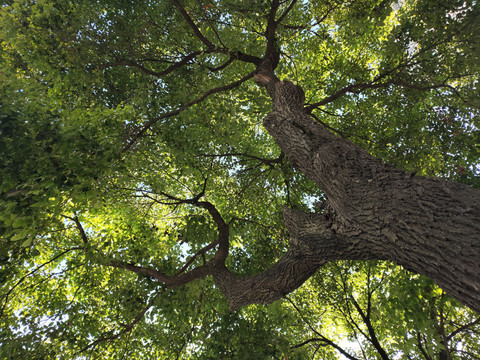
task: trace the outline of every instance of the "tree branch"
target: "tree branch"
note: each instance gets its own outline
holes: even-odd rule
[[[119,60],[113,63],[102,65],[101,68],[106,68],[116,66],[131,66],[135,67],[139,69],[143,72],[150,75],[160,78],[165,76],[169,74],[187,64],[193,60],[197,56],[204,53],[208,53],[213,52],[208,50],[206,52],[200,51],[193,52],[185,56],[179,61],[170,66],[163,70],[158,72],[146,68],[142,65],[132,60]]]
[[[117,66],[130,66],[135,67],[145,73],[156,77],[161,78],[171,73],[194,60],[198,55],[215,53],[228,55],[231,57],[225,63],[215,68],[207,68],[211,71],[214,72],[222,70],[229,66],[234,60],[237,60],[257,65],[261,63],[261,58],[251,55],[245,54],[239,51],[235,52],[224,48],[217,48],[213,49],[208,49],[204,51],[196,51],[184,56],[181,60],[161,71],[155,71],[147,68],[143,65],[135,61],[124,59],[118,60],[112,63],[105,64],[100,66],[101,69]],[[151,59],[145,61],[155,61]]]
[[[178,109],[161,115],[148,121],[147,123],[142,126],[134,133],[132,138],[124,147],[122,151],[125,152],[131,149],[132,147],[141,136],[155,124],[159,121],[163,119],[171,117],[177,115],[186,109],[192,106],[201,102],[210,96],[217,93],[235,88],[254,76],[255,72],[251,72],[239,80],[226,85],[220,87],[214,88],[208,91],[200,97],[186,104],[179,107]]]
[[[351,92],[354,93],[358,93],[366,89],[373,89],[385,87],[390,85],[392,83],[380,83],[376,84],[370,83],[362,83],[360,84],[352,84],[345,87],[339,90],[333,94],[316,103],[310,105],[305,107],[305,111],[310,114],[312,110],[316,108],[327,104],[332,102],[336,100],[347,93]]]
[[[274,47],[275,37],[275,33],[277,24],[275,19],[279,6],[279,0],[272,0],[272,3],[268,17],[267,27],[265,32],[265,36],[267,41],[267,45],[264,57],[264,59],[269,59],[273,53]]]
[[[276,25],[280,24],[284,19],[289,12],[290,12],[297,1],[298,0],[292,0],[289,6],[288,7],[282,14],[278,19],[276,22]]]
[[[414,84],[408,83],[402,80],[392,79],[388,81],[382,82],[375,82],[379,79],[384,77],[380,75],[377,79],[370,83],[351,84],[339,90],[333,94],[327,97],[320,101],[305,107],[305,112],[310,114],[314,109],[332,102],[336,100],[342,96],[348,93],[353,93],[358,94],[367,89],[373,89],[384,88],[392,85],[396,85],[407,88],[414,89],[421,91],[425,91],[432,90],[440,88],[448,88],[456,92],[456,89],[449,85],[445,83],[446,80],[440,84],[432,85],[426,85]]]
[[[229,65],[235,61],[235,56],[231,55],[230,57],[225,63],[214,68],[210,67],[207,67],[209,71],[214,72],[220,71],[224,69],[229,66]]]
[[[331,228],[328,218],[323,214],[308,214],[300,211],[284,208],[284,214],[285,224],[290,235],[290,247],[284,256],[264,272],[254,275],[240,278],[231,273],[223,266],[214,266],[212,273],[216,284],[230,303],[230,308],[234,310],[253,303],[268,304],[283,297],[303,284],[321,266],[330,261],[341,259],[358,259],[369,260],[377,258],[363,243],[354,237],[344,237],[336,234]]]
[[[312,342],[324,342],[324,339],[322,338],[312,338],[307,340],[306,340],[301,343],[291,346],[291,349],[299,348],[304,346]]]
[[[246,157],[260,162],[268,165],[273,164],[281,164],[285,156],[284,152],[280,154],[277,158],[273,159],[269,159],[263,158],[257,156],[241,153],[227,153],[225,154],[199,154],[199,156],[208,157]]]
[[[475,320],[467,324],[461,326],[457,329],[451,333],[446,337],[449,342],[454,336],[455,336],[462,332],[479,323],[480,323],[480,317]]]
[[[125,269],[141,275],[147,276],[156,279],[166,285],[173,288],[181,286],[186,284],[194,280],[202,278],[212,273],[212,267],[208,264],[195,268],[188,272],[184,274],[180,275],[167,275],[158,271],[154,269],[138,266],[120,261],[113,261],[105,265],[116,268]]]
[[[203,189],[200,194],[191,199],[183,199],[161,192],[159,194],[166,197],[171,200],[176,201],[173,203],[162,202],[147,194],[145,196],[153,200],[162,204],[173,205],[186,204],[190,204],[207,210],[210,215],[216,224],[219,234],[218,239],[216,242],[219,246],[213,260],[216,265],[224,264],[229,252],[229,227],[216,207],[210,201],[198,201],[204,196],[207,182],[205,178]],[[157,274],[152,274],[148,276],[160,276]]]
[[[293,346],[290,348],[298,348],[307,344],[314,341],[319,341],[324,343],[324,344],[332,346],[334,348],[347,358],[351,360],[359,360],[359,359],[351,355],[338,345],[318,332],[310,323],[310,322],[306,320],[300,310],[292,300],[286,296],[285,297],[295,309],[299,314],[303,320],[314,333],[320,337],[307,340],[299,344]]]
[[[167,275],[156,270],[119,261],[113,261],[107,265],[113,267],[126,269],[136,273],[151,277],[156,279],[168,286],[177,287],[185,284],[195,279],[204,277],[212,273],[212,266],[224,266],[227,257],[229,252],[229,226],[225,221],[216,207],[210,201],[198,201],[204,196],[208,179],[205,179],[202,191],[194,197],[190,199],[183,199],[161,192],[159,194],[175,202],[172,203],[162,202],[147,194],[143,195],[159,203],[170,205],[189,204],[206,209],[216,224],[219,232],[217,240],[204,247],[199,251],[178,271],[176,275]],[[194,269],[184,274],[182,274],[195,259],[195,258],[218,245],[219,247],[213,259],[207,264]]]
[[[202,255],[214,248],[219,244],[219,240],[218,239],[204,247],[195,253],[176,274],[177,276],[183,273],[195,260],[199,255]]]
[[[154,301],[156,297],[154,296],[153,298],[143,310],[139,312],[135,318],[129,324],[125,325],[124,329],[113,335],[109,336],[103,337],[94,341],[86,346],[76,353],[77,355],[91,348],[96,346],[100,343],[106,341],[114,340],[118,338],[124,334],[131,331],[138,322],[142,319],[145,314],[153,305]]]
[[[194,32],[198,39],[210,49],[214,49],[215,45],[211,42],[202,34],[200,30],[196,25],[185,9],[180,3],[178,0],[170,0],[172,4],[176,7],[182,16]]]
[[[19,279],[12,288],[9,289],[5,295],[3,295],[3,303],[2,307],[0,311],[0,316],[3,316],[4,310],[7,304],[8,300],[8,299],[11,294],[27,277],[32,275],[47,265],[53,262],[67,253],[71,251],[78,250],[84,250],[84,248],[82,247],[73,247],[62,252],[52,258],[48,261],[38,266],[34,269],[29,272]]]
[[[247,305],[255,303],[259,303],[265,305],[283,297],[303,284],[308,278],[314,274],[317,269],[328,261],[319,261],[317,257],[313,256],[307,252],[303,252],[297,246],[292,246],[282,258],[268,269],[260,274],[240,278],[231,273],[224,267],[217,267],[212,274],[216,284],[229,302],[231,310],[235,310]]]
[[[229,252],[229,227],[215,206],[211,203],[207,201],[202,201],[194,203],[195,206],[201,207],[207,210],[213,219],[217,226],[219,233],[218,241],[219,247],[214,257],[214,261],[215,265],[224,265]]]
[[[366,338],[372,343],[372,344],[378,352],[380,356],[383,360],[390,360],[388,355],[381,345],[377,337],[374,329],[370,319],[361,308],[356,300],[353,295],[350,297],[353,304],[357,311],[360,315],[363,321],[367,327],[368,332],[370,336]],[[370,305],[367,306],[370,307]],[[370,301],[370,296],[369,299]]]
[[[61,215],[61,216],[74,222],[79,232],[81,237],[84,244],[87,244],[88,242],[88,238],[81,223],[80,222],[77,216],[73,217],[74,218],[65,215]]]
[[[417,340],[420,351],[425,358],[427,360],[433,360],[431,356],[427,353],[422,344],[420,333],[418,331],[417,336]]]

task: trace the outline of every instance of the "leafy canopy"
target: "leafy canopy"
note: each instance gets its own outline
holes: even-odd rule
[[[266,308],[254,305],[232,313],[209,276],[173,289],[125,265],[129,264],[173,276],[200,267],[212,259],[218,246],[218,220],[203,202],[212,205],[229,228],[230,249],[226,267],[240,275],[254,274],[271,266],[286,250],[289,238],[283,226],[282,206],[314,210],[324,195],[290,165],[263,128],[262,120],[272,107],[267,94],[250,80],[267,47],[267,25],[276,6],[275,46],[280,55],[276,76],[297,82],[305,90],[307,107],[319,122],[387,162],[421,175],[438,176],[479,186],[480,133],[478,85],[480,57],[479,8],[477,1],[430,0],[382,1],[377,0],[327,1],[126,1],[10,0],[0,7],[0,79],[0,175],[0,263],[1,295],[0,358],[174,358],[247,358],[254,348],[258,358],[337,358],[342,351],[351,358],[372,358],[383,351],[391,357],[432,358],[443,350],[458,358],[478,357],[478,319],[425,280],[387,264],[338,263],[326,267],[294,294]],[[349,350],[355,340],[361,344]]]

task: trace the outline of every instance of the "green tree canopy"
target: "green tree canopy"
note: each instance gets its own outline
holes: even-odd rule
[[[7,0],[0,8],[0,181],[0,358],[10,359],[97,358],[193,359],[244,358],[273,359],[373,359],[478,359],[480,331],[478,273],[480,211],[476,202],[480,180],[480,98],[477,92],[480,72],[480,6],[476,0],[233,1],[229,0],[114,1],[106,0]],[[382,211],[391,198],[384,196],[370,207],[346,200],[371,184],[387,190],[397,173],[421,199],[421,209],[392,205],[394,212]],[[435,257],[416,243],[418,258],[403,257],[403,238],[421,238],[424,232],[429,244],[439,244],[439,252],[459,261],[458,274],[441,264],[422,273],[418,261]],[[378,254],[354,245],[369,243],[367,219],[391,216],[374,232],[394,247]],[[335,142],[321,148],[308,140],[290,148],[288,136],[321,139],[324,130],[349,151],[330,156],[332,167],[318,153],[343,149]],[[383,162],[387,176],[360,166],[374,162],[367,152]],[[297,159],[322,160],[322,176]],[[452,195],[453,201],[428,184],[430,177],[453,180],[432,182]],[[355,175],[349,187],[340,182],[344,166]],[[301,112],[316,125],[298,125],[296,112]],[[317,247],[308,245],[312,238],[328,239]],[[295,131],[277,130],[291,120]],[[428,220],[416,222],[424,213]]]

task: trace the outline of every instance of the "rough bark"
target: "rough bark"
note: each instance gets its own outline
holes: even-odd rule
[[[290,246],[288,252],[275,264],[265,272],[252,276],[238,278],[224,267],[217,267],[212,274],[217,285],[229,301],[231,309],[237,309],[243,306],[254,303],[268,304],[284,296],[299,287],[321,266],[331,261],[342,259],[377,259],[377,254],[371,253],[353,238],[338,237],[329,226],[329,220],[322,214],[309,214],[286,208],[284,212],[285,221],[290,234]]]
[[[304,110],[304,96],[301,88],[287,81],[280,81],[266,68],[255,76],[256,82],[266,87],[273,100],[273,110],[264,120],[264,125],[293,166],[317,184],[327,197],[327,212],[322,216],[285,211],[285,221],[292,238],[292,246],[298,248],[307,263],[313,264],[306,269],[304,278],[312,273],[314,267],[335,259],[381,259],[390,260],[414,272],[428,276],[449,294],[476,311],[480,311],[480,192],[464,185],[443,180],[416,176],[383,163],[352,143],[336,136],[309,116]],[[232,289],[224,291],[233,304],[238,304]],[[286,292],[279,284],[276,292]],[[261,274],[254,280],[261,282],[269,277],[259,279]],[[289,281],[277,279],[277,284]],[[281,276],[300,276],[293,273]]]
[[[266,88],[273,101],[273,110],[264,120],[264,125],[293,166],[316,183],[328,198],[327,212],[321,215],[306,214],[286,209],[285,222],[291,237],[291,245],[288,253],[271,268],[263,273],[245,278],[237,278],[225,268],[225,259],[228,255],[228,227],[221,217],[208,208],[219,229],[219,250],[210,264],[194,274],[199,277],[212,274],[217,285],[229,300],[233,309],[255,302],[267,304],[300,286],[317,268],[329,261],[340,259],[379,259],[390,260],[411,270],[430,277],[447,292],[480,313],[480,192],[462,185],[441,180],[414,176],[385,164],[352,143],[334,135],[308,115],[309,111],[323,102],[316,103],[305,110],[303,89],[287,81],[280,81],[273,73],[281,55],[275,45],[276,28],[292,8],[295,1],[278,18],[279,0],[272,1],[265,33],[267,44],[263,59],[242,54],[223,51],[203,35],[179,0],[171,0],[196,36],[210,52],[224,52],[236,59],[257,65],[255,81]],[[129,149],[142,133],[156,122],[158,118],[152,120],[139,130],[125,150]],[[351,85],[331,97],[328,102],[360,85]],[[383,84],[360,84],[361,88],[383,87]],[[226,87],[235,86],[254,75],[250,75]],[[197,103],[213,92],[211,91],[190,104]],[[163,274],[149,274],[160,279]],[[180,112],[182,108],[163,117]]]
[[[265,272],[253,276],[237,277],[226,268],[225,263],[229,250],[229,227],[213,204],[200,200],[204,192],[192,199],[180,199],[162,193],[175,204],[192,204],[206,209],[218,226],[219,239],[205,248],[218,247],[216,255],[205,265],[183,273],[191,262],[187,263],[177,275],[169,276],[154,270],[114,261],[108,265],[153,277],[170,286],[174,287],[211,274],[216,284],[229,301],[232,310],[253,303],[267,304],[286,295],[304,283],[321,266],[333,260],[390,260],[414,272],[428,276],[453,297],[480,313],[480,192],[464,185],[438,179],[419,177],[385,164],[354,144],[333,134],[325,127],[314,120],[304,108],[304,94],[301,88],[288,81],[281,81],[273,75],[274,61],[265,61],[255,75],[255,81],[266,88],[273,101],[273,110],[264,120],[264,125],[293,166],[317,184],[327,197],[326,211],[321,214],[309,214],[286,208],[284,212],[285,223],[290,235],[290,247],[286,255]]]

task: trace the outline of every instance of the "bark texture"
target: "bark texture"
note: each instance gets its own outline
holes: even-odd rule
[[[264,120],[264,125],[293,166],[315,182],[327,197],[327,210],[323,215],[307,214],[285,210],[285,221],[292,238],[292,246],[307,255],[306,261],[318,267],[323,263],[336,259],[379,259],[390,260],[414,272],[428,276],[449,294],[476,311],[480,311],[480,192],[464,185],[437,179],[416,176],[383,163],[352,143],[333,134],[304,111],[304,96],[301,88],[288,81],[279,81],[272,73],[260,71],[255,77],[257,83],[266,87],[273,100],[273,110]],[[313,269],[309,267],[307,272],[311,273]]]
[[[217,286],[227,298],[233,310],[254,303],[267,304],[284,296],[303,284],[321,266],[333,260],[389,260],[414,272],[428,276],[453,297],[480,313],[480,192],[464,185],[437,179],[416,176],[383,163],[356,145],[335,135],[312,118],[304,108],[304,94],[301,88],[288,81],[281,81],[274,76],[272,62],[266,61],[254,76],[256,82],[266,88],[273,101],[273,111],[264,118],[264,125],[293,166],[316,183],[328,198],[324,214],[309,214],[286,208],[284,212],[285,223],[290,235],[290,249],[280,260],[265,272],[253,276],[237,277],[224,266],[229,250],[229,227],[213,204],[207,201],[200,201],[204,191],[192,199],[181,199],[161,193],[175,204],[189,204],[206,209],[217,225],[219,235],[217,240],[200,251],[175,275],[168,276],[155,270],[121,262],[113,262],[108,265],[155,278],[169,286],[175,287],[212,274]],[[186,273],[187,268],[197,256],[218,246],[216,255],[207,263]]]

